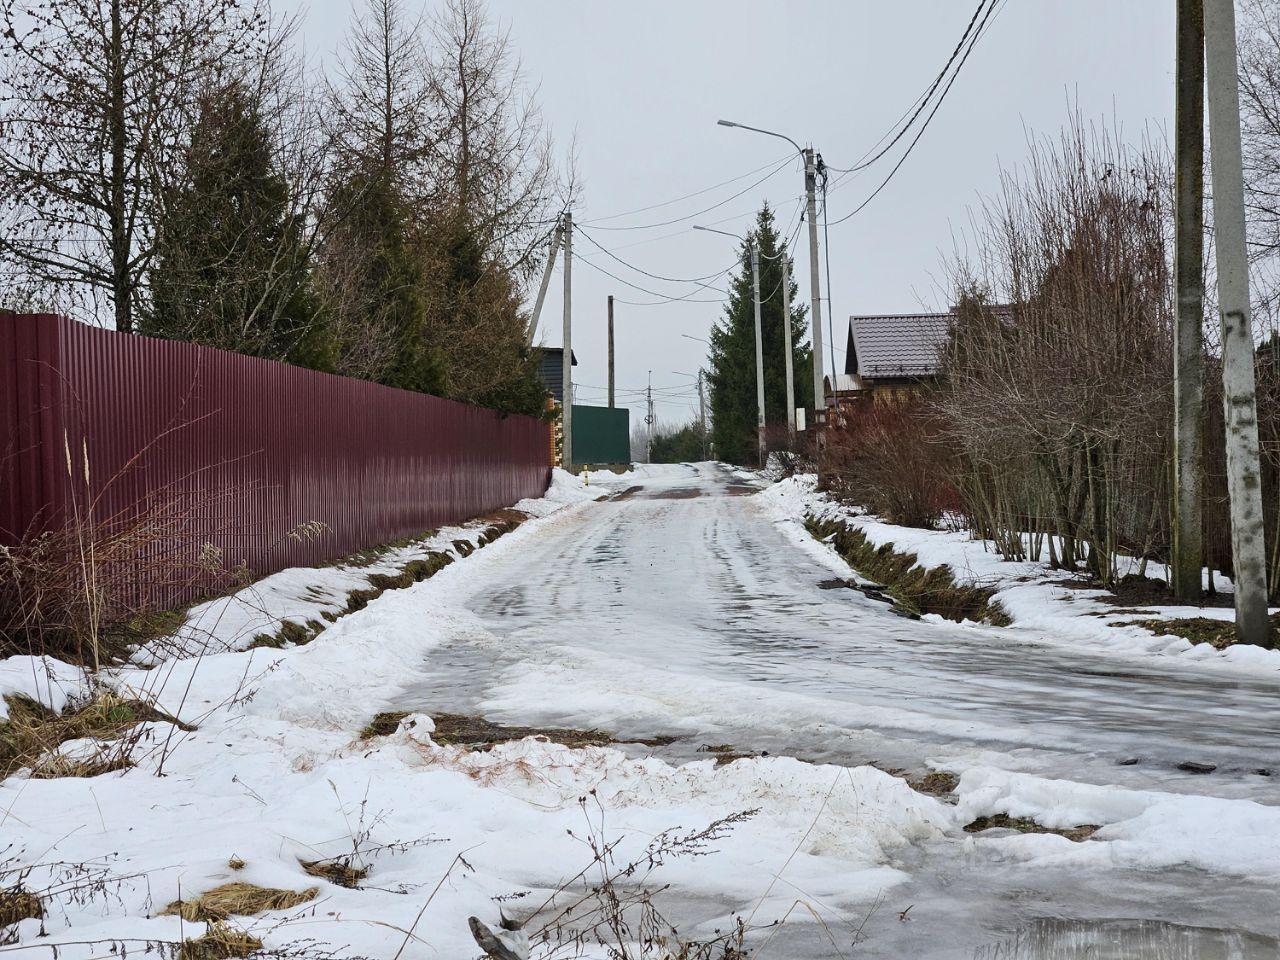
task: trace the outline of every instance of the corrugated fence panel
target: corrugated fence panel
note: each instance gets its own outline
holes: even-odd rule
[[[242,563],[257,574],[334,559],[353,551],[484,514],[544,492],[549,479],[549,426],[538,420],[185,343],[115,333],[47,315],[0,315],[0,541],[9,544],[77,517],[97,524],[126,523],[142,514],[174,519],[222,552],[224,564]],[[298,533],[303,525],[324,526],[318,536]],[[157,540],[145,548],[154,552],[173,548]]]

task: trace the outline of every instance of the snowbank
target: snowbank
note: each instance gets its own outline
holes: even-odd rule
[[[1148,655],[1243,672],[1280,672],[1280,651],[1240,645],[1218,650],[1208,643],[1193,644],[1185,638],[1171,634],[1159,635],[1131,623],[1137,619],[1166,619],[1192,617],[1232,619],[1231,609],[1188,606],[1142,606],[1141,612],[1118,613],[1115,606],[1103,601],[1104,591],[1064,585],[1064,573],[1043,562],[1015,562],[1003,560],[987,541],[973,539],[965,532],[901,527],[863,514],[816,491],[816,479],[811,474],[781,480],[761,494],[792,539],[814,555],[823,555],[848,570],[833,550],[812,540],[802,526],[806,515],[838,520],[857,528],[875,545],[893,544],[897,551],[916,554],[919,563],[927,568],[947,565],[957,581],[995,588],[995,598],[1012,618],[1015,628],[1032,633],[1037,641],[1087,647],[1124,655]],[[1224,582],[1217,576],[1215,586],[1222,591]],[[1149,565],[1148,573],[1161,573]]]
[[[1063,829],[1086,824],[1103,827],[1085,842],[1073,842],[1057,835],[1037,834],[976,839],[971,842],[1006,858],[1048,865],[1078,865],[1107,868],[1130,867],[1152,870],[1184,865],[1224,874],[1270,880],[1280,878],[1280,809],[1252,801],[1123,789],[1047,779],[980,766],[964,771],[958,787],[960,819],[966,821],[995,813],[1030,818],[1047,827]]]
[[[61,712],[69,700],[84,694],[86,687],[84,672],[78,668],[49,657],[15,656],[0,660],[0,721],[8,717],[8,709],[2,698],[9,696],[23,696],[41,703],[55,712]]]

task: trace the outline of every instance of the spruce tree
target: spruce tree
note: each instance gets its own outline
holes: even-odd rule
[[[333,364],[311,288],[310,251],[303,235],[303,224],[275,162],[271,135],[252,92],[234,81],[205,96],[184,157],[183,177],[165,196],[155,242],[156,253],[149,276],[151,298],[139,323],[141,333],[172,339],[181,339],[246,354],[328,369]]]
[[[424,270],[409,224],[408,205],[390,172],[376,166],[368,170],[350,170],[332,185],[327,201],[336,224],[327,237],[322,252],[326,308],[332,315],[339,373],[365,377],[391,386],[439,395],[444,395],[445,369],[441,351],[429,336]]]
[[[740,247],[740,267],[731,280],[723,317],[712,330],[709,379],[713,442],[719,459],[744,464],[757,462],[757,398],[755,357],[754,296],[749,243]],[[793,278],[790,285],[794,394],[789,403],[785,396],[785,340],[783,322],[782,263],[779,253],[783,243],[776,230],[774,214],[767,202],[758,213],[754,228],[747,237],[759,247],[762,340],[767,426],[786,425],[789,410],[802,404],[810,389],[811,352],[806,340],[807,307],[799,303],[798,288]],[[791,277],[795,276],[794,264],[789,260]]]

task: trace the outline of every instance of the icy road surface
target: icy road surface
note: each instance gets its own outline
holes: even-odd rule
[[[1022,632],[909,620],[854,590],[819,586],[848,571],[779,522],[751,487],[719,467],[659,469],[616,498],[553,519],[520,550],[475,560],[474,573],[454,597],[482,618],[490,635],[460,635],[432,654],[425,673],[403,696],[404,709],[477,713],[501,722],[606,729],[620,738],[681,737],[671,746],[652,751],[670,759],[705,758],[704,744],[832,762],[922,771],[931,760],[958,771],[979,764],[1090,783],[1280,802],[1280,684],[1187,666],[1074,651]],[[1026,870],[951,851],[923,850],[911,868],[916,880],[873,917],[858,956],[967,956],[1044,918],[1151,919],[1277,935],[1275,888],[1186,870],[1078,875],[1066,870]],[[1189,952],[1185,956],[1266,956],[1237,945]],[[1217,765],[1210,775],[1179,770],[1187,762]],[[911,922],[900,922],[898,912],[912,902]],[[1059,956],[1051,949],[1007,956]],[[1160,951],[1133,956],[1184,956]]]

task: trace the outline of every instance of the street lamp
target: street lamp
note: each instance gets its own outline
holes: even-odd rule
[[[709,346],[711,346],[710,342],[706,339],[700,338],[687,334],[682,333],[681,337],[706,344]]]
[[[749,239],[734,233],[704,226],[694,225],[692,229],[721,234],[734,238],[748,245],[750,252],[753,283],[756,372],[758,412],[757,423],[759,456],[761,468],[765,466],[766,451],[765,436],[765,407],[760,289],[759,278],[759,257],[757,245]]]
[[[821,296],[819,278],[818,242],[816,212],[816,169],[815,154],[812,147],[802,148],[791,138],[783,134],[722,119],[717,121],[720,126],[742,129],[785,140],[795,148],[804,160],[810,254],[812,339],[813,349],[815,418],[820,418],[825,406],[823,386],[822,337],[821,326]]]

